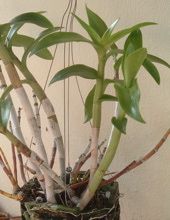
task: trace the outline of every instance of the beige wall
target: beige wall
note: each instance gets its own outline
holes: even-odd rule
[[[122,220],[170,220],[170,210],[169,206],[170,196],[170,147],[169,149],[170,140],[168,140],[160,151],[152,159],[136,170],[120,178],[120,191],[122,195],[121,199]],[[170,120],[170,71],[159,65],[161,76],[161,85],[157,86],[143,68],[140,73],[140,83],[142,95],[141,100],[141,110],[144,118],[147,123],[144,125],[129,119],[127,136],[123,136],[115,160],[110,169],[112,171],[118,171],[134,159],[137,159],[154,146],[169,126]],[[170,0],[113,0],[92,0],[94,1],[86,0],[83,1],[79,0],[77,14],[85,19],[85,11],[84,7],[85,3],[103,17],[106,21],[108,25],[117,18],[120,18],[119,29],[138,22],[147,21],[154,21],[159,25],[143,29],[145,44],[149,49],[149,52],[154,53],[170,62]],[[64,0],[52,0],[48,1],[42,0],[35,0],[23,1],[15,0],[11,1],[7,0],[0,0],[0,19],[1,23],[5,22],[19,13],[33,10],[34,11],[46,10],[49,18],[57,25],[60,21],[63,12],[68,1]],[[74,79],[72,79],[70,96],[71,102],[70,124],[71,122],[70,136],[71,162],[73,163],[88,140],[89,134],[89,126],[83,124],[83,109]],[[47,93],[53,102],[63,130],[63,83],[59,83],[47,89]],[[75,45],[75,63],[86,63],[87,65],[96,66],[96,57],[94,52],[87,45]],[[43,85],[45,81],[45,77],[49,66],[49,62],[43,62],[39,59],[31,58],[29,65],[32,70]],[[110,104],[106,104],[103,109],[104,113],[102,135],[101,139],[107,138],[110,126],[110,118],[112,115],[113,106]],[[14,215],[19,214],[19,207],[17,203],[4,198],[0,197],[0,207]],[[63,66],[61,48],[59,48],[60,53],[58,53],[55,64],[53,68],[53,73]],[[2,172],[0,180],[0,188],[10,191],[10,186],[7,179]],[[85,97],[91,85],[88,80],[80,80],[83,96]],[[48,146],[50,142],[48,133],[44,132],[45,141]],[[30,34],[36,30],[28,25],[26,29]],[[9,146],[1,136],[1,143],[6,146],[6,152]],[[108,66],[108,74],[111,74],[112,68]],[[75,23],[75,29],[79,31],[80,27]],[[28,142],[30,138],[27,132],[26,139]],[[44,119],[42,124],[47,125]]]

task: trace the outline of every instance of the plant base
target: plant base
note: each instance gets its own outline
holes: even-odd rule
[[[116,182],[110,185],[105,186],[100,189],[96,193],[94,197],[85,209],[81,213],[78,208],[75,208],[65,193],[61,193],[61,195],[57,194],[56,197],[58,204],[51,204],[44,201],[40,200],[40,196],[33,198],[38,191],[36,187],[32,185],[32,181],[31,184],[27,184],[24,188],[25,192],[27,192],[29,200],[22,203],[21,204],[22,219],[25,220],[82,220],[99,219],[108,220],[120,220],[120,215],[119,194],[118,183]],[[63,202],[63,204],[59,203],[59,197]],[[32,189],[33,195],[29,194]],[[33,183],[37,185],[37,181]],[[42,197],[43,200],[45,199]],[[34,191],[35,188],[35,193]]]

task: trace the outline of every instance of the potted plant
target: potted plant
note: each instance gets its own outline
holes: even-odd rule
[[[89,38],[84,37],[78,33],[62,31],[62,28],[54,27],[52,23],[40,12],[31,12],[22,14],[14,18],[9,22],[0,26],[1,41],[0,42],[0,56],[11,84],[7,85],[4,75],[1,70],[0,76],[1,88],[5,88],[0,100],[0,132],[11,142],[14,165],[14,172],[12,172],[7,160],[1,148],[0,163],[11,182],[13,186],[13,194],[11,194],[1,191],[2,194],[21,202],[21,206],[23,219],[119,219],[120,210],[119,205],[119,194],[118,185],[115,181],[118,177],[138,166],[148,159],[158,150],[169,135],[169,129],[158,144],[140,160],[134,161],[125,168],[110,179],[104,178],[109,166],[113,160],[122,134],[126,134],[126,127],[128,116],[142,123],[145,123],[139,109],[140,95],[140,91],[138,83],[138,74],[142,65],[158,84],[160,83],[160,75],[154,63],[158,63],[170,67],[169,64],[160,58],[150,54],[143,44],[141,28],[156,24],[152,22],[143,22],[117,32],[114,30],[119,20],[114,21],[109,28],[104,21],[94,12],[86,7],[88,19],[87,23],[74,14],[74,18],[78,21],[88,34]],[[82,42],[91,45],[94,49],[98,58],[98,62],[95,69],[84,64],[73,64],[57,72],[49,83],[53,84],[60,80],[64,80],[73,76],[77,76],[92,80],[96,83],[87,96],[85,103],[85,122],[91,121],[91,141],[87,148],[81,153],[78,161],[74,165],[72,170],[69,166],[66,170],[65,154],[65,150],[62,136],[54,108],[43,89],[29,70],[27,66],[27,60],[30,55],[36,55],[45,59],[53,59],[48,47],[62,43],[70,43],[74,42]],[[99,150],[100,146],[99,142],[102,112],[102,106],[105,101],[115,102],[115,112],[111,120],[112,126],[107,147]],[[20,124],[20,110],[18,118],[10,94],[13,89],[21,102],[36,146],[30,149],[24,138]],[[41,133],[41,127],[38,103],[40,103],[47,117],[51,134],[55,144],[54,145],[52,157],[50,162],[44,145]],[[36,24],[44,29],[35,39],[29,36],[20,34],[19,31],[25,23],[29,23]],[[112,58],[114,73],[112,78],[106,78],[105,68],[107,61]],[[28,84],[32,89],[34,93],[34,100],[35,114],[28,96],[23,85]],[[16,156],[15,148],[16,148],[19,162],[22,179],[24,183],[23,187],[20,186],[17,179]],[[24,52],[22,58],[17,57],[14,46],[24,47]],[[60,170],[57,174],[53,169],[54,160],[57,150],[57,160],[60,166]],[[86,171],[81,171],[81,166],[88,161],[90,164],[90,169]],[[120,49],[117,45],[117,41],[125,37],[123,49]],[[24,168],[33,174],[33,178],[28,181],[26,177]],[[31,168],[24,164],[21,157],[24,156],[31,162]],[[113,90],[113,94],[106,94],[107,85],[112,85]],[[24,80],[21,79],[17,71],[18,70],[23,74]],[[11,119],[9,123],[9,115],[11,115]]]

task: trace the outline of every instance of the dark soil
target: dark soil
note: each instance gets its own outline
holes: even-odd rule
[[[31,179],[27,185],[23,186],[21,190],[24,196],[24,200],[21,204],[22,219],[25,220],[31,219],[32,220],[65,220],[63,219],[70,220],[88,220],[92,219],[115,220],[119,220],[120,218],[119,194],[118,183],[116,182],[110,185],[105,186],[100,189],[96,193],[94,197],[83,212],[80,212],[76,207],[75,209],[73,203],[69,199],[68,195],[64,193],[56,194],[56,199],[57,203],[56,205],[47,203],[45,197],[41,192],[41,187],[36,179]],[[78,189],[75,193],[79,196],[83,189]]]

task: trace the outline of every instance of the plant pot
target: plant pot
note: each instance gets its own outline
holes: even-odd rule
[[[21,203],[21,211],[23,220],[61,220],[81,220],[98,219],[119,220],[120,218],[119,192],[118,183],[116,182],[110,185],[105,186],[101,188],[96,193],[92,200],[85,209],[81,213],[77,208],[73,207],[73,204],[69,201],[69,197],[65,197],[66,194],[56,195],[56,200],[59,201],[59,197],[67,200],[68,207],[66,204],[61,205],[57,204],[50,204],[45,201],[45,198],[41,198],[44,200],[41,202],[34,202],[38,198],[33,197],[36,196],[36,192],[38,191],[37,187],[38,181],[34,180],[36,182],[31,182],[30,186],[24,186],[27,197],[26,195],[27,200]],[[78,189],[76,192],[78,195],[82,189]],[[32,189],[33,195],[29,193],[31,184],[31,191]],[[36,185],[33,187],[33,183]]]

